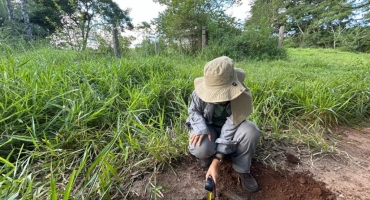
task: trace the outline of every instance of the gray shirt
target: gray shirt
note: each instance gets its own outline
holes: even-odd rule
[[[186,121],[186,125],[190,130],[197,135],[206,134],[210,134],[207,125],[212,124],[212,118],[215,107],[215,104],[205,102],[199,98],[195,91],[193,91],[189,108],[188,109],[188,113],[189,115]],[[233,140],[235,132],[240,124],[236,125],[233,124],[233,116],[229,105],[226,110],[230,114],[226,119],[226,121],[222,127],[220,135],[216,140],[217,147],[216,151],[223,154],[230,154],[234,152],[236,144],[240,141]]]

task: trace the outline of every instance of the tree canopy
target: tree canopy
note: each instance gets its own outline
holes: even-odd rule
[[[273,27],[273,33],[277,33],[279,27],[285,25],[286,34],[295,45],[302,46],[325,47],[332,47],[334,48],[347,45],[354,44],[348,41],[356,39],[350,36],[355,29],[368,29],[369,23],[368,15],[370,10],[369,0],[362,0],[358,1],[352,0],[307,0],[297,1],[291,0],[285,1],[271,0],[267,1],[261,0],[256,0],[252,8],[252,18],[247,22],[247,26],[253,24],[263,24],[266,26]],[[357,38],[359,42],[364,35]],[[265,19],[263,23],[260,20]]]
[[[275,43],[280,26],[285,26],[285,45],[292,47],[314,47],[337,48],[354,51],[370,51],[370,0],[256,0],[252,2],[251,16],[245,23],[225,13],[228,8],[247,2],[240,0],[152,0],[157,3],[166,6],[165,10],[156,18],[150,22],[144,22],[138,25],[137,31],[146,35],[147,40],[141,44],[152,44],[154,38],[161,41],[161,45],[166,45],[191,54],[201,51],[202,28],[206,26],[208,43],[207,52],[211,51],[215,54],[225,54],[232,52],[227,49],[234,49],[232,53],[237,57],[245,55],[264,54],[263,51],[280,52],[267,43]],[[9,41],[26,38],[30,34],[32,38],[41,39],[46,38],[61,46],[84,50],[89,46],[96,46],[111,35],[112,30],[125,30],[133,28],[129,9],[122,9],[112,0],[29,0],[25,1],[7,0],[0,0],[0,27],[2,31],[0,37],[5,38]],[[112,42],[105,42],[106,47]]]
[[[114,28],[119,27],[122,31],[126,29],[132,29],[133,26],[131,22],[130,13],[129,9],[122,10],[113,0],[31,0],[27,1],[29,14],[29,21],[32,27],[32,31],[39,37],[43,38],[54,34],[53,38],[59,41],[64,41],[70,45],[76,46],[81,49],[86,49],[92,31],[102,30],[110,30]],[[22,23],[24,17],[19,13],[14,13],[14,23]],[[20,7],[19,2],[15,1],[6,0],[6,2],[10,2],[11,6]],[[4,25],[7,20],[4,15],[0,20],[3,21],[2,25]],[[9,9],[1,14],[7,13],[10,20],[11,13]],[[4,6],[1,8],[9,8]],[[13,32],[17,30],[12,29]]]
[[[205,26],[209,33],[208,35],[211,40],[221,29],[230,31],[235,30],[235,26],[236,22],[235,19],[225,14],[226,9],[234,4],[239,3],[239,1],[231,0],[157,0],[157,2],[167,6],[166,10],[159,14],[159,17],[155,19],[154,23],[156,26],[159,33],[160,34],[171,42],[175,41],[188,47],[189,50],[193,52],[199,50],[201,41],[202,27]]]

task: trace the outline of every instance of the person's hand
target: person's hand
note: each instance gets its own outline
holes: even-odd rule
[[[193,134],[190,137],[190,143],[192,146],[196,146],[197,143],[198,145],[199,146],[200,146],[202,141],[205,136],[204,134],[200,135],[195,135],[195,133],[191,133]],[[208,138],[210,142],[211,140],[211,134],[208,134]]]
[[[221,164],[218,160],[213,160],[213,161],[208,170],[206,174],[206,181],[209,176],[212,176],[213,179],[215,184],[217,183],[217,181],[219,174],[220,163]]]

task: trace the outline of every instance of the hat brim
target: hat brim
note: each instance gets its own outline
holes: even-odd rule
[[[238,79],[237,72],[235,71],[234,79],[233,80],[228,87],[227,87],[220,89],[210,89],[205,87],[205,84],[204,77],[196,78],[194,81],[195,90],[197,94],[203,101],[211,103],[230,101],[236,98],[246,90],[246,88]]]

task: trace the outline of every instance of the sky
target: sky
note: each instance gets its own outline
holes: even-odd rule
[[[119,5],[121,9],[125,9],[129,8],[131,9],[130,16],[133,20],[133,24],[135,25],[144,21],[150,22],[150,20],[156,17],[157,17],[159,12],[164,11],[165,7],[157,3],[154,3],[153,0],[112,0],[115,2]]]
[[[121,9],[124,9],[131,8],[130,16],[132,20],[134,26],[144,21],[149,22],[153,19],[157,17],[159,12],[161,12],[165,10],[165,6],[161,6],[160,4],[152,2],[154,1],[152,0],[112,0],[115,2],[119,5]],[[247,17],[250,10],[251,9],[250,4],[251,0],[243,0],[243,2],[241,6],[233,7],[228,10],[227,13],[239,19],[243,20]],[[139,37],[136,33],[129,31],[125,31],[127,32],[123,35],[132,35],[135,37]],[[133,42],[137,44],[140,40],[139,38],[138,41]]]

